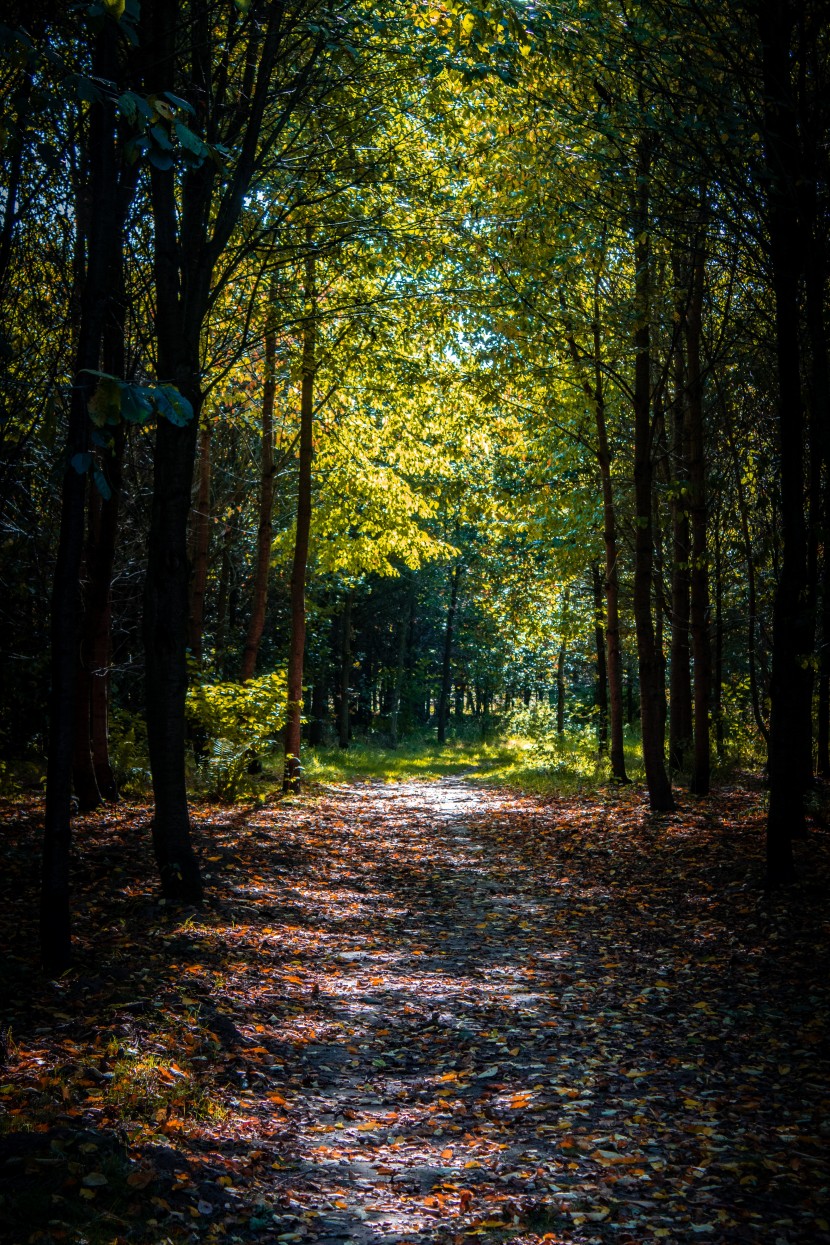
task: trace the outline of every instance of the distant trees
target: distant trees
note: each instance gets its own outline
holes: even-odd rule
[[[145,0],[56,15],[38,11],[0,30],[0,294],[2,734],[7,749],[41,753],[45,702],[49,733],[42,921],[44,960],[55,970],[68,963],[71,797],[85,810],[118,795],[108,736],[111,716],[144,709],[155,802],[153,840],[165,898],[198,903],[202,886],[188,813],[187,757],[201,742],[186,719],[186,687],[288,668],[287,787],[301,776],[302,702],[315,740],[371,729],[394,745],[414,725],[447,737],[558,699],[560,724],[590,726],[621,783],[636,719],[652,809],[670,810],[675,782],[704,797],[711,783],[713,734],[719,757],[738,736],[769,745],[768,879],[787,880],[814,773],[830,770],[826,522],[828,499],[828,12],[825,0],[745,0],[721,20],[691,0],[621,11],[607,4],[407,13],[319,0]],[[52,589],[49,634],[36,604]]]

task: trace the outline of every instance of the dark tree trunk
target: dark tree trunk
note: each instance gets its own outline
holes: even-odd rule
[[[102,799],[110,803],[118,800],[117,786],[109,755],[109,706],[112,645],[112,581],[117,543],[125,434],[123,421],[112,430],[112,441],[101,453],[101,466],[110,494],[105,498],[97,488],[90,490],[85,571],[84,611],[79,659],[79,698],[86,720],[79,721],[76,748],[75,787],[81,807],[93,807]],[[102,330],[102,359],[104,372],[126,380],[127,359],[125,337],[126,314],[125,262],[122,235],[137,181],[137,166],[128,166],[120,180],[117,198],[117,216],[112,239],[111,276],[112,292]]]
[[[273,328],[266,330],[264,346],[265,366],[262,411],[260,500],[259,520],[251,615],[242,662],[241,677],[243,682],[254,677],[259,646],[264,627],[267,605],[272,536],[272,520],[275,474],[273,424],[276,388],[276,334]]]
[[[450,599],[447,610],[444,639],[444,646],[441,682],[437,715],[437,738],[439,743],[445,743],[450,696],[452,684],[452,654],[453,638],[460,574],[460,567],[457,563],[453,568],[450,578]]]
[[[563,639],[558,652],[556,672],[556,731],[559,736],[563,735],[565,720],[565,673],[566,645]]]
[[[211,504],[211,424],[205,422],[199,432],[198,488],[195,511],[192,524],[192,583],[190,597],[189,641],[191,652],[197,664],[201,665],[203,660],[205,605],[209,563]]]
[[[322,745],[324,738],[325,721],[327,710],[327,692],[326,683],[321,673],[315,677],[311,695],[311,718],[308,731],[308,740],[310,745],[315,746]]]
[[[668,712],[666,697],[666,681],[667,667],[664,636],[665,621],[668,614],[668,604],[666,598],[664,571],[663,535],[661,511],[661,500],[659,491],[655,489],[653,513],[654,551],[654,563],[653,572],[654,594],[655,646],[657,660],[658,676],[660,687],[661,737],[665,741]],[[655,404],[655,438],[660,446],[659,457],[665,466],[666,459],[664,419],[662,409]]]
[[[109,756],[109,692],[111,659],[112,577],[117,542],[119,505],[124,438],[124,427],[122,423],[113,430],[113,446],[104,456],[103,467],[112,495],[104,500],[95,487],[90,490],[88,510],[88,532],[85,556],[85,576],[84,605],[79,661],[78,702],[73,779],[76,794],[81,810],[95,808],[101,801],[114,802],[118,799],[117,787]],[[105,370],[120,377],[124,370],[105,361]]]
[[[758,679],[756,643],[757,619],[757,601],[756,572],[749,518],[749,512],[743,480],[743,470],[731,423],[728,403],[721,393],[720,400],[721,414],[726,431],[732,458],[741,532],[745,551],[748,613],[747,628],[747,650],[751,703],[755,724],[764,742],[769,746],[769,730],[762,713]]]
[[[219,582],[217,591],[215,645],[215,658],[217,670],[222,674],[224,670],[225,649],[227,640],[228,620],[228,613],[233,570],[231,556],[233,536],[232,526],[229,521],[225,526],[222,536]]]
[[[607,751],[608,739],[608,687],[604,625],[602,578],[599,567],[595,562],[591,568],[592,586],[594,606],[595,638],[597,669],[595,688],[595,703],[597,711],[598,749],[602,755]]]
[[[720,514],[715,515],[714,525],[715,573],[715,651],[713,681],[713,711],[715,727],[716,752],[719,760],[723,760],[725,755],[725,725],[723,711],[723,651],[724,647],[723,618],[723,574]]]
[[[108,301],[112,291],[112,257],[120,239],[112,236],[117,229],[116,125],[114,104],[103,98],[90,104],[89,137],[90,198],[93,207],[89,238],[88,261],[81,305],[80,325],[70,405],[57,557],[52,590],[48,753],[40,917],[41,957],[48,973],[61,973],[71,961],[71,937],[69,883],[71,837],[70,808],[77,681],[77,659],[81,614],[79,579],[84,540],[86,476],[76,470],[71,461],[76,455],[88,453],[90,424],[87,405],[95,381],[89,372],[99,368],[101,341]],[[107,20],[101,25],[93,49],[93,73],[110,81],[117,77],[116,24]]]
[[[759,9],[764,96],[764,139],[769,175],[766,185],[767,223],[774,299],[778,389],[778,432],[780,463],[782,562],[774,605],[768,769],[769,777],[769,808],[767,826],[767,880],[770,885],[786,883],[794,876],[792,838],[805,832],[803,776],[805,743],[809,738],[809,720],[805,726],[807,678],[805,664],[810,652],[810,627],[804,606],[807,589],[807,538],[804,514],[804,415],[801,390],[799,330],[800,316],[799,279],[803,269],[796,195],[801,174],[790,65],[792,22],[790,7],[777,0],[766,0]]]
[[[699,237],[694,254],[691,294],[686,321],[688,384],[689,464],[691,535],[690,609],[692,646],[694,666],[694,758],[689,791],[698,795],[709,794],[711,766],[710,742],[711,654],[709,624],[709,575],[708,570],[706,472],[700,339],[704,289],[705,259],[703,240]]]
[[[406,657],[409,645],[409,637],[415,602],[416,582],[414,574],[411,574],[409,589],[407,593],[405,609],[400,625],[397,660],[390,718],[390,744],[392,748],[397,748],[399,741],[399,718],[401,699],[406,666]]]
[[[610,718],[610,757],[612,776],[619,783],[627,782],[624,751],[623,665],[620,636],[619,611],[619,583],[616,517],[611,470],[612,460],[607,430],[603,377],[601,362],[601,338],[598,295],[595,288],[593,328],[595,369],[594,384],[594,404],[597,438],[597,456],[601,479],[603,510],[603,535],[605,558],[604,572],[606,608],[605,631]]]
[[[207,158],[183,171],[178,185],[176,169],[150,168],[158,380],[175,386],[193,407],[193,418],[182,428],[162,419],[157,426],[144,613],[148,740],[155,798],[153,843],[166,899],[198,903],[203,895],[198,865],[191,843],[185,775],[185,707],[189,622],[187,528],[201,401],[201,333],[211,302],[214,271],[230,240],[261,156],[260,138],[266,109],[273,98],[272,81],[285,29],[286,13],[283,5],[264,6],[259,21],[234,14],[231,22],[246,21],[239,54],[248,81],[232,108],[219,102],[227,69],[226,58],[217,53],[223,34],[206,0],[194,0],[187,8],[187,39],[180,38],[184,7],[179,0],[146,0],[141,6],[145,88],[159,92],[178,90],[185,96],[195,87],[204,112],[195,123],[214,141],[232,113],[235,132],[226,178],[220,181],[214,160]],[[286,98],[286,118],[301,96],[306,73],[318,53],[312,51]]]
[[[669,749],[670,768],[675,771],[682,771],[686,753],[692,738],[692,701],[689,630],[690,624],[690,593],[689,570],[690,556],[688,510],[689,503],[685,411],[687,397],[683,344],[681,339],[676,346],[671,457],[672,525],[671,642]],[[676,264],[676,282],[680,284],[679,264]],[[685,316],[685,296],[681,313]]]
[[[653,566],[653,481],[651,400],[650,287],[651,281],[649,199],[650,160],[648,136],[638,140],[634,218],[633,223],[635,270],[635,382],[634,405],[635,562],[633,602],[639,662],[640,706],[643,758],[651,808],[656,811],[672,811],[675,806],[665,764],[663,727],[665,715],[665,695],[656,643],[652,610]]]
[[[305,278],[299,463],[296,532],[290,594],[291,630],[288,670],[288,702],[285,735],[285,762],[283,790],[299,792],[301,771],[300,751],[301,737],[302,690],[305,644],[305,592],[311,518],[311,490],[313,445],[314,383],[316,367],[316,307],[315,256],[312,247],[311,229],[306,229],[306,243],[309,249],[305,262]]]
[[[347,749],[349,745],[350,731],[350,708],[349,699],[351,676],[351,624],[352,594],[350,589],[346,591],[341,619],[340,685],[340,699],[338,719],[338,741],[340,749]]]

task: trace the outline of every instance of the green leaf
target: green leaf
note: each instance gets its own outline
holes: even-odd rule
[[[104,375],[99,381],[94,393],[88,403],[88,412],[93,423],[98,427],[102,427],[108,424],[117,424],[121,418],[122,396],[122,385],[118,380]]]
[[[202,139],[197,136],[185,125],[177,120],[174,124],[174,130],[182,146],[185,150],[202,159],[208,154],[209,149]]]
[[[152,391],[143,386],[133,385],[125,385],[122,390],[121,414],[123,419],[127,422],[135,424],[144,424],[151,415],[153,409],[152,396]]]
[[[193,419],[193,409],[191,404],[173,385],[162,385],[153,390],[153,400],[158,414],[176,426],[184,426]]]
[[[172,144],[168,134],[164,127],[159,124],[155,124],[150,128],[149,133],[152,138],[163,151],[172,151]]]
[[[93,471],[93,480],[100,494],[104,500],[110,500],[112,496],[112,491],[108,482],[104,474],[101,469],[96,467]]]
[[[75,471],[80,475],[85,474],[89,469],[92,463],[92,455],[88,452],[78,452],[70,460],[70,464]]]

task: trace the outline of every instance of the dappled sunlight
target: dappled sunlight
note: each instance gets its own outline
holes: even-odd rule
[[[779,981],[774,995],[758,993],[759,973],[776,969],[759,944],[757,902],[745,882],[758,845],[742,826],[755,815],[750,797],[728,793],[716,807],[731,836],[711,830],[711,811],[651,819],[635,791],[618,792],[612,810],[583,795],[546,801],[484,790],[451,776],[434,783],[364,784],[201,821],[202,850],[221,888],[201,913],[168,914],[143,885],[139,842],[120,843],[126,897],[143,923],[129,934],[101,912],[78,931],[90,965],[28,1003],[30,1019],[19,1019],[5,1126],[31,1129],[33,1149],[24,1171],[43,1175],[39,1137],[58,1137],[55,1216],[70,1222],[82,1197],[117,1231],[123,1218],[144,1224],[144,1241],[212,1239],[216,1222],[243,1240],[396,1244],[417,1239],[565,1243],[696,1239],[754,1241],[771,1213],[788,1242],[822,1240],[820,1212],[810,1190],[820,1163],[822,1117],[815,1092],[824,1010]],[[787,934],[783,912],[766,914],[794,983],[804,972],[808,930]],[[89,859],[100,851],[102,870],[115,845],[90,829]],[[55,1036],[37,1036],[36,1016],[52,1021]],[[110,943],[101,948],[96,931],[109,919]],[[807,908],[787,914],[787,923],[810,921]],[[91,1003],[107,1020],[90,1025]]]

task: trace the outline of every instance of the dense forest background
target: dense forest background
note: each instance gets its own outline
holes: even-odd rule
[[[715,764],[739,763],[767,774],[769,879],[786,882],[815,777],[830,774],[830,565],[828,561],[828,6],[820,0],[625,3],[341,4],[310,0],[115,0],[60,7],[6,3],[0,33],[0,301],[0,524],[0,726],[6,787],[46,782],[42,937],[47,966],[68,963],[71,815],[153,788],[155,853],[166,898],[198,901],[203,887],[189,832],[189,797],[238,798],[277,746],[286,752],[286,787],[296,788],[315,748],[367,740],[391,748],[420,731],[442,743],[510,735],[536,741],[539,764],[554,770],[570,747],[599,754],[604,778],[645,777],[652,809],[671,810],[675,783],[705,797]]]

